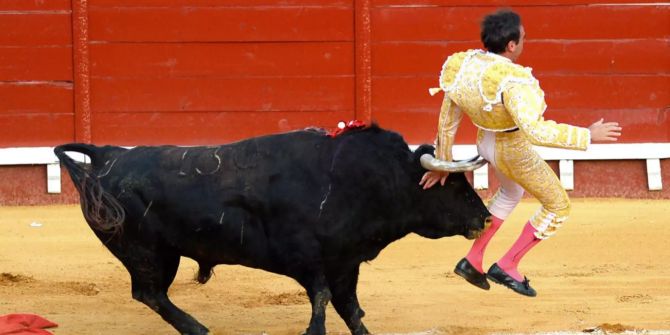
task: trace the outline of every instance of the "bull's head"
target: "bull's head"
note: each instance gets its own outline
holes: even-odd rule
[[[415,229],[416,233],[424,237],[433,238],[456,235],[462,235],[469,239],[477,238],[490,225],[491,215],[480,198],[466,178],[464,172],[473,170],[485,164],[485,160],[477,159],[458,162],[446,162],[435,160],[431,154],[434,149],[430,146],[425,145],[418,148],[414,154],[414,159],[422,173],[428,169],[433,170],[448,171],[449,175],[444,186],[438,184],[427,190],[421,190],[417,183],[420,202],[416,205],[420,211],[421,221]]]

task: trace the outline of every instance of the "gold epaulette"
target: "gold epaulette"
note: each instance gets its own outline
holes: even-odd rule
[[[537,81],[530,72],[533,70],[511,62],[505,62],[499,61],[491,64],[482,74],[480,92],[485,103],[486,103],[485,110],[490,110],[491,106],[502,102],[502,93],[510,83],[522,83],[532,85],[538,85]]]
[[[469,50],[465,52],[459,52],[451,55],[447,59],[443,65],[439,80],[441,90],[446,92],[456,79],[463,63],[464,59],[470,55],[475,53],[475,50]]]

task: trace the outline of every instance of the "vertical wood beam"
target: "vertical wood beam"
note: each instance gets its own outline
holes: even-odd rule
[[[74,140],[78,142],[89,143],[92,141],[91,125],[92,121],[90,98],[90,79],[89,56],[89,41],[88,0],[72,0],[73,61],[74,99],[74,130],[75,128]]]
[[[363,121],[369,124],[372,120],[372,77],[371,54],[371,31],[372,27],[371,16],[371,0],[354,0],[354,6],[355,40],[355,88],[355,118]]]
[[[47,193],[51,193],[56,194],[61,193],[61,174],[60,163],[53,164],[46,164],[47,170]]]
[[[562,185],[565,190],[574,190],[574,164],[573,160],[565,159],[561,159],[559,162],[559,177]]]
[[[489,188],[489,180],[488,176],[489,176],[488,172],[489,166],[488,164],[484,164],[483,166],[473,171],[473,185],[476,190],[484,190]]]
[[[660,191],[663,189],[662,182],[662,177],[660,159],[646,159],[647,174],[648,186],[649,191]]]

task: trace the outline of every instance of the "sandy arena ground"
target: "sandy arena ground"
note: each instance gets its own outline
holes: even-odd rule
[[[358,291],[361,303],[367,314],[364,320],[368,328],[376,333],[462,334],[466,335],[568,331],[578,332],[598,326],[608,329],[639,329],[665,335],[670,323],[670,201],[574,199],[572,218],[556,237],[542,243],[527,256],[521,268],[538,291],[537,298],[523,297],[495,284],[490,291],[479,290],[453,274],[453,266],[468,250],[470,242],[461,237],[430,240],[411,235],[388,246],[375,261],[362,265]],[[61,325],[51,330],[56,334],[92,334],[135,335],[176,334],[174,330],[150,309],[131,298],[129,277],[125,269],[104,247],[85,224],[78,206],[51,206],[47,207],[0,207],[0,314],[25,312],[39,314]],[[302,289],[290,279],[270,273],[238,266],[218,266],[211,281],[202,287],[192,280],[197,267],[191,260],[183,259],[177,278],[169,291],[173,301],[217,334],[300,334],[308,324],[310,307]],[[538,204],[529,200],[522,203],[491,243],[486,258],[487,266],[501,256],[511,244],[525,221],[537,208]],[[346,326],[329,306],[327,325],[330,334],[348,334]]]

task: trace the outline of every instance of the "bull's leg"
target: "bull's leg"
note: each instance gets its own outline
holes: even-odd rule
[[[129,250],[128,256],[121,259],[131,276],[133,298],[143,303],[159,314],[162,318],[176,329],[183,335],[207,335],[209,330],[192,317],[174,305],[167,296],[167,292],[176,275],[180,259],[179,255],[169,250],[151,250],[135,244]]]
[[[364,311],[360,308],[356,292],[359,272],[359,267],[355,265],[355,268],[350,270],[334,269],[328,273],[328,282],[333,296],[332,301],[334,307],[340,316],[345,322],[353,335],[358,335],[369,334],[361,319],[365,315]]]
[[[145,304],[159,314],[165,321],[169,323],[183,335],[205,335],[209,333],[208,329],[201,324],[195,319],[174,305],[170,300],[165,292],[157,292],[151,288],[146,288],[141,285],[133,285],[133,298]]]
[[[298,280],[302,286],[306,289],[312,308],[312,313],[310,323],[304,335],[325,335],[326,333],[325,325],[326,311],[326,307],[332,296],[325,279],[325,275],[321,274],[316,274],[311,278],[304,278]]]

